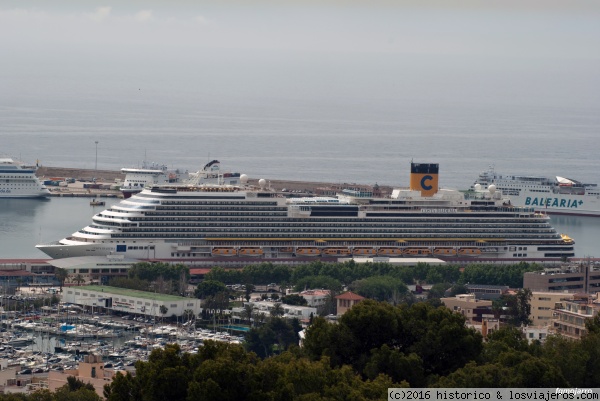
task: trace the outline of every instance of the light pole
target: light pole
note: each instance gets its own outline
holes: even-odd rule
[[[97,170],[97,164],[98,148],[98,143],[100,142],[96,141],[95,142],[95,171]]]

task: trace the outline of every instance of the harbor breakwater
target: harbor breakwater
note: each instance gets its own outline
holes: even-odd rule
[[[42,180],[60,177],[65,178],[74,178],[79,182],[88,182],[94,179],[99,183],[119,184],[126,176],[120,171],[84,169],[60,167],[50,167],[42,166],[37,169],[36,175]],[[370,184],[344,183],[335,183],[304,181],[276,180],[267,180],[268,184],[273,190],[315,194],[318,188],[366,187]],[[118,191],[79,191],[77,185],[69,185],[68,187],[64,187],[62,191],[53,191],[53,195],[66,196],[70,195],[75,196],[82,196],[86,195],[90,196],[111,194],[116,195],[121,193]],[[250,178],[248,182],[252,185],[258,185],[259,178]],[[391,192],[391,187],[383,186],[378,187],[384,192]]]

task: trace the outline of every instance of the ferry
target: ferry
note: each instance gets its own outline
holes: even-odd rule
[[[38,178],[35,174],[37,166],[29,167],[25,166],[17,162],[10,158],[0,158],[0,198],[36,198],[49,196],[50,192],[47,188]]]
[[[504,175],[496,173],[493,166],[481,173],[470,189],[474,191],[485,191],[492,187],[509,197],[513,205],[518,206],[531,207],[538,211],[553,214],[591,216],[600,216],[600,190],[597,184],[585,184],[573,179],[557,176],[553,178],[545,177],[518,175]]]
[[[220,168],[220,161],[214,160],[205,165],[201,170],[195,173],[181,172],[178,169],[170,173],[166,165],[151,164],[144,162],[142,168],[122,168],[121,171],[126,176],[120,189],[123,196],[126,199],[137,193],[141,192],[144,188],[159,185],[178,183],[209,184],[220,184],[239,185],[239,173],[222,172]]]
[[[175,182],[179,179],[180,175],[179,171],[169,172],[166,165],[159,165],[155,163],[151,163],[144,161],[141,168],[122,168],[121,172],[126,175],[120,188],[124,198],[128,198],[137,193],[141,192],[144,187],[154,185],[169,184],[167,183]]]
[[[559,234],[551,225],[549,216],[530,207],[517,207],[492,187],[487,191],[464,193],[454,190],[438,188],[438,165],[411,163],[410,188],[393,190],[390,196],[380,197],[340,194],[330,197],[287,198],[285,193],[272,191],[264,179],[258,180],[258,186],[249,185],[247,175],[241,174],[240,185],[171,185],[153,186],[93,216],[91,224],[57,242],[36,245],[38,249],[53,258],[99,255],[121,255],[131,259],[205,265],[265,261],[284,261],[292,263],[317,259],[335,261],[340,257],[368,258],[378,255],[405,257],[433,257],[450,260],[555,261],[574,256],[574,241],[566,235]]]

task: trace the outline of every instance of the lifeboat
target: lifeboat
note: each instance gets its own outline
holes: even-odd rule
[[[350,255],[351,251],[347,248],[341,247],[337,248],[326,248],[323,250],[323,254],[326,255]]]
[[[377,254],[381,256],[398,256],[402,255],[402,249],[398,248],[390,247],[383,247],[378,249]]]
[[[355,247],[353,250],[353,255],[375,255],[377,254],[377,250],[373,248],[369,248]]]
[[[482,253],[480,249],[478,248],[461,248],[460,250],[459,248],[458,254],[464,256],[476,256],[481,254]]]
[[[297,255],[306,256],[318,256],[321,254],[321,250],[319,248],[313,247],[300,247],[296,249],[296,253]]]
[[[239,252],[240,256],[259,256],[263,255],[264,251],[260,248],[251,248],[245,247],[247,248],[240,248]]]
[[[445,256],[453,256],[457,254],[457,251],[453,248],[435,248],[434,251],[434,255]]]
[[[414,256],[431,255],[431,250],[428,248],[408,248],[410,249],[406,249],[403,253],[403,255]]]
[[[284,248],[280,248],[279,251],[281,253],[292,253],[294,252],[294,248],[292,247],[282,247]]]
[[[215,256],[233,256],[237,255],[237,250],[234,248],[224,247],[226,248],[213,248],[212,251],[212,255]]]

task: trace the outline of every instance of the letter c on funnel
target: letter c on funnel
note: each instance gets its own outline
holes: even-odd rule
[[[430,181],[434,179],[433,178],[431,175],[426,175],[422,177],[420,184],[423,189],[428,191],[432,189],[432,186],[426,184],[426,181]]]

